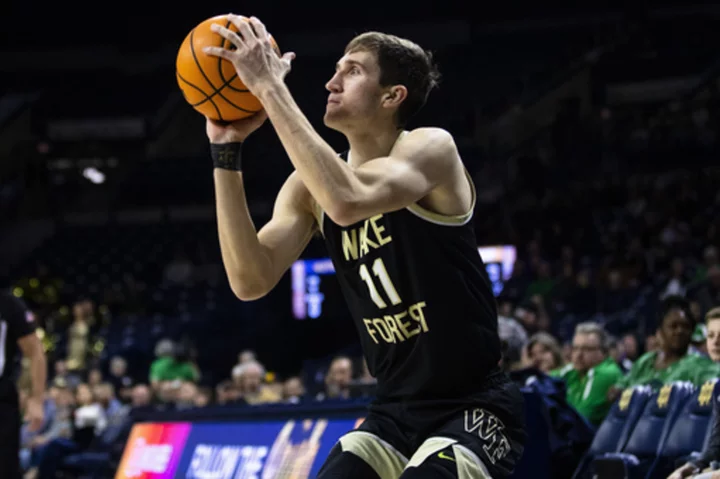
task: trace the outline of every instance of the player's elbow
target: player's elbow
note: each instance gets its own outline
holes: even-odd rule
[[[356,202],[348,200],[335,200],[331,208],[328,208],[325,212],[333,222],[342,227],[346,227],[351,225],[362,219],[359,215],[362,210]]]
[[[259,299],[267,295],[271,289],[268,282],[258,277],[249,277],[241,275],[234,275],[229,278],[231,289],[237,298],[243,301],[251,301]]]

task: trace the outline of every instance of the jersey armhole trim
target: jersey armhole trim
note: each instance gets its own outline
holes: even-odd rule
[[[446,226],[462,226],[468,223],[472,219],[476,202],[476,190],[471,177],[467,169],[463,169],[471,189],[471,194],[472,196],[470,209],[467,213],[460,215],[445,215],[433,212],[422,207],[418,204],[414,203],[406,207],[407,210],[422,219],[434,224]]]

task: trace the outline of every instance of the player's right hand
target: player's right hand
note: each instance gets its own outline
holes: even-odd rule
[[[222,122],[206,118],[206,133],[211,143],[218,144],[239,142],[243,142],[251,133],[259,128],[267,119],[267,115],[263,109],[261,111],[249,117],[229,123]]]

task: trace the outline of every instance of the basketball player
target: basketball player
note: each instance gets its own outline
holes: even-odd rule
[[[420,109],[439,78],[429,55],[413,42],[382,33],[366,33],[351,40],[326,87],[329,92],[324,124],[346,135],[350,150],[339,156],[313,129],[283,82],[294,54],[275,55],[264,26],[256,18],[231,17],[240,35],[218,25],[213,29],[236,46],[234,50],[210,47],[206,53],[232,61],[241,80],[260,100],[295,168],[278,195],[271,221],[257,233],[249,215],[244,192],[240,147],[245,138],[265,120],[265,114],[228,125],[206,122],[213,160],[219,234],[223,260],[233,292],[242,300],[253,300],[267,294],[301,253],[317,229],[324,237],[345,297],[358,331],[371,374],[377,378],[377,396],[363,425],[341,438],[318,474],[320,478],[495,478],[508,476],[521,455],[525,438],[522,401],[519,391],[498,368],[500,353],[495,300],[478,251],[471,219],[476,195],[450,133],[437,128],[402,129],[409,117]]]

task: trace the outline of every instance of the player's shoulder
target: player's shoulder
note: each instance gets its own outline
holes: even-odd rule
[[[399,145],[417,144],[419,143],[423,145],[430,143],[442,148],[455,147],[455,143],[454,138],[450,132],[442,128],[436,127],[421,127],[410,130],[406,130],[405,132],[398,142]]]
[[[449,167],[461,163],[460,156],[452,134],[444,129],[436,127],[424,127],[406,131],[398,141],[391,155],[410,160],[417,160],[424,163],[431,163],[437,166],[442,165]]]

